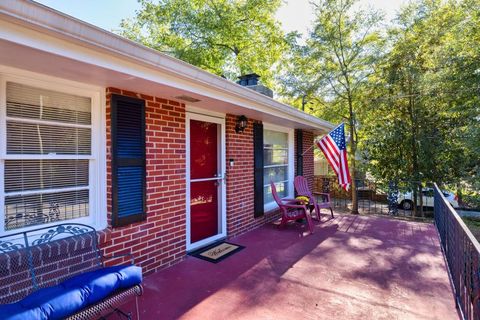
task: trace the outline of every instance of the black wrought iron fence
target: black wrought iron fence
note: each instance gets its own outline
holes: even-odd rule
[[[441,246],[446,259],[450,275],[456,298],[457,306],[461,312],[464,319],[480,319],[480,282],[479,278],[480,270],[480,245],[458,214],[446,198],[442,191],[435,184],[434,191],[434,216],[435,222],[441,241]]]
[[[402,217],[433,218],[433,205],[434,199],[433,185],[423,184],[422,191],[418,190],[416,198],[416,206],[414,199],[415,198],[413,188],[418,187],[418,183],[410,181],[384,182],[376,182],[365,179],[357,179],[356,184],[357,188],[358,210],[360,214],[374,214],[398,216]],[[324,192],[329,193],[336,211],[350,212],[352,209],[352,197],[351,190],[347,191],[343,190],[339,185],[336,177],[315,176],[314,189],[317,192]]]

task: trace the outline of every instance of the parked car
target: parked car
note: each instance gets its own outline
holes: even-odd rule
[[[413,199],[413,192],[409,191],[411,192],[400,193],[398,197],[398,201],[399,207],[405,210],[412,210],[414,204]],[[428,207],[434,207],[434,190],[431,188],[425,188],[422,190],[423,206]],[[450,203],[454,208],[459,208],[457,196],[453,193],[448,191],[441,191],[445,197]],[[417,201],[417,205],[421,202],[418,196]]]

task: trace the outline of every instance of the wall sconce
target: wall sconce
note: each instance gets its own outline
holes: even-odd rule
[[[235,128],[236,133],[243,133],[245,129],[246,128],[248,123],[248,119],[243,115],[242,115],[238,117],[237,120]]]

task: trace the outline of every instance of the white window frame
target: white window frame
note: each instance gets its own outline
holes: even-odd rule
[[[294,155],[294,128],[283,127],[267,123],[263,123],[263,130],[275,131],[279,132],[288,133],[288,170],[288,191],[287,198],[293,198],[294,194],[294,187],[293,183],[294,179],[294,164],[295,160]],[[264,203],[264,212],[268,212],[278,208],[278,206],[275,201],[273,201],[268,203]],[[270,183],[265,181],[264,181],[264,187]]]
[[[49,76],[0,65],[0,236],[46,227],[61,223],[80,223],[89,225],[98,230],[107,228],[106,170],[106,110],[105,89],[103,88]],[[59,221],[9,230],[5,231],[5,214],[4,210],[5,192],[4,184],[5,174],[5,160],[14,159],[57,159],[56,155],[8,155],[6,151],[6,138],[7,134],[6,123],[7,119],[6,112],[6,82],[14,82],[42,89],[49,90],[91,98],[92,105],[91,140],[91,156],[62,156],[61,159],[89,159],[89,216],[73,219]]]

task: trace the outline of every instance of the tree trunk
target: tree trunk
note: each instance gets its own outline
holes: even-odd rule
[[[413,209],[412,207],[413,212],[413,216],[417,216],[417,204],[418,194],[418,190],[415,184],[412,185],[413,191]]]
[[[356,148],[355,129],[355,120],[353,110],[353,101],[350,93],[348,94],[349,112],[350,136],[350,165],[351,185],[352,199],[351,197],[352,203],[352,207],[351,214],[359,214],[358,209],[358,198],[356,182],[356,158],[355,160]]]
[[[463,197],[462,193],[461,184],[458,182],[456,186],[457,191],[456,193],[458,205],[461,207],[463,206]]]
[[[423,191],[422,184],[420,181],[417,185],[419,194],[419,202],[420,216],[423,217],[424,217],[424,212],[423,195]]]
[[[351,182],[352,202],[352,208],[351,213],[354,214],[359,214],[358,209],[358,200],[357,191],[356,180],[355,171],[356,167],[355,160],[354,156],[351,156],[350,164],[351,162],[350,172],[352,181]]]
[[[417,119],[415,113],[415,104],[414,91],[411,83],[409,83],[409,106],[408,111],[410,119],[411,129],[411,141],[412,169],[412,177],[413,181],[412,185],[413,193],[413,215],[418,216],[417,208],[418,204],[418,191],[420,188],[420,196],[421,194],[421,185],[419,173],[418,154],[417,141],[418,131],[417,133],[418,128]]]

